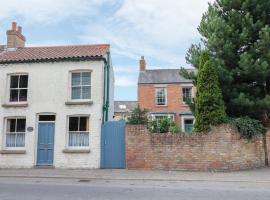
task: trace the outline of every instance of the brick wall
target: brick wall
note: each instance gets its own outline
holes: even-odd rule
[[[181,123],[179,113],[180,112],[185,112],[190,111],[189,106],[187,105],[182,102],[182,86],[179,84],[165,84],[165,85],[167,89],[167,105],[165,106],[157,106],[155,102],[155,84],[138,84],[138,102],[139,106],[143,109],[145,108],[152,112],[176,112],[179,114],[176,114],[175,119],[177,123],[180,127]]]
[[[267,160],[268,162],[268,166],[270,166],[270,129],[266,134],[266,146],[265,149],[267,158],[268,156]]]
[[[223,125],[218,127],[214,127],[209,133],[205,134],[180,135],[164,134],[149,134],[145,126],[128,125],[126,128],[126,162],[127,168],[132,169],[138,168],[147,169],[164,169],[187,170],[235,170],[246,169],[265,166],[265,155],[262,136],[250,142],[240,138],[236,130],[228,125]],[[269,135],[269,143],[270,141],[270,133]]]

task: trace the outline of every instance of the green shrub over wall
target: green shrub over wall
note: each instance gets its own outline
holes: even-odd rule
[[[241,138],[247,139],[249,140],[259,135],[261,135],[265,133],[266,132],[266,128],[262,125],[260,121],[247,117],[242,117],[238,118],[233,118],[229,120],[230,124],[231,124],[237,128],[241,136]]]
[[[139,106],[133,110],[132,111],[130,115],[130,117],[128,117],[127,122],[129,124],[147,124],[148,119],[147,118],[147,114],[148,110],[146,109],[142,110]]]
[[[148,129],[149,129],[151,133],[180,133],[181,131],[181,130],[173,120],[165,117],[161,119],[151,120],[148,121]]]

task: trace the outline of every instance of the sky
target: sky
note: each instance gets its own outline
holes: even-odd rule
[[[112,59],[115,75],[115,100],[136,100],[137,96],[137,82],[139,70],[138,62],[141,56],[144,55],[148,69],[175,68],[186,67],[190,67],[185,60],[185,56],[188,49],[192,43],[197,43],[201,40],[197,29],[203,13],[207,10],[208,2],[213,2],[213,0],[0,0],[0,44],[6,44],[6,30],[10,28],[12,21],[16,21],[19,25],[23,27],[23,33],[26,37],[27,42],[25,46],[42,46],[59,45],[82,44],[102,44],[107,43],[111,44],[111,51]]]

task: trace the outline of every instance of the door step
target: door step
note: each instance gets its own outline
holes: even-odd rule
[[[33,168],[38,169],[55,169],[55,167],[53,166],[42,166],[38,165]]]

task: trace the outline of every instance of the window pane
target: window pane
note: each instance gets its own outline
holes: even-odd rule
[[[91,83],[91,73],[89,72],[83,72],[82,75],[82,85],[90,85]]]
[[[28,86],[28,75],[22,75],[20,76],[20,80],[19,87],[22,88],[27,88]]]
[[[6,137],[6,147],[15,147],[16,145],[16,134],[15,133],[13,134],[7,134]]]
[[[76,86],[80,85],[80,81],[81,73],[72,73],[72,86]]]
[[[21,134],[17,134],[16,141],[16,147],[24,147],[25,145],[25,134],[23,133],[19,133]]]
[[[89,133],[81,132],[69,132],[69,146],[89,146]]]
[[[40,115],[39,117],[39,121],[55,121],[55,115]]]
[[[16,132],[25,132],[26,128],[26,119],[17,119],[17,128]]]
[[[185,124],[193,124],[193,119],[187,119],[189,120],[185,120]]]
[[[88,131],[88,117],[80,117],[80,124],[79,131]]]
[[[182,89],[183,97],[183,101],[186,102],[193,100],[192,99],[192,88],[184,88]]]
[[[91,97],[91,90],[90,86],[83,86],[82,89],[82,99],[90,99]]]
[[[18,90],[14,89],[13,89],[11,90],[10,91],[10,102],[17,102],[18,100]]]
[[[10,76],[10,88],[18,88],[18,83],[19,79],[18,81],[19,77],[20,76]]]
[[[22,89],[20,90],[19,91],[19,101],[27,101],[27,89]]]
[[[81,99],[81,87],[73,87],[72,90],[72,99]]]
[[[69,131],[78,131],[78,127],[79,119],[78,117],[70,117],[69,120]]]
[[[166,105],[166,100],[165,89],[163,88],[158,88],[156,91],[156,101],[157,105]]]
[[[193,119],[185,119],[184,122],[184,128],[185,132],[190,133],[192,133],[193,129],[193,123],[194,123]]]
[[[7,132],[15,132],[16,123],[16,119],[8,119],[7,122]]]

